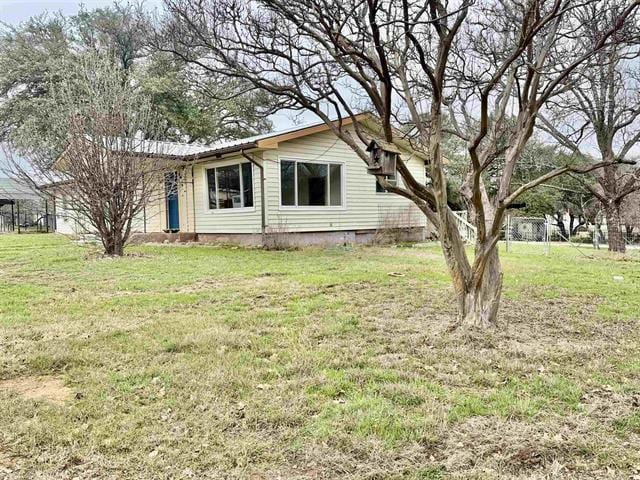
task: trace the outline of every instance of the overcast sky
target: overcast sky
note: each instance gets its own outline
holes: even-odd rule
[[[113,3],[111,0],[85,0],[81,1],[73,0],[0,0],[0,21],[12,24],[17,24],[28,19],[29,17],[46,12],[61,12],[65,14],[76,14],[81,4],[83,4],[89,9],[107,6]],[[151,9],[161,5],[161,0],[146,0],[145,4]]]

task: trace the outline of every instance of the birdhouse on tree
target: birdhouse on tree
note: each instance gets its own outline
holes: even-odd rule
[[[398,156],[401,152],[394,144],[373,139],[369,144],[366,150],[370,155],[368,169],[367,167],[368,173],[373,175],[394,176],[396,173],[396,164]]]

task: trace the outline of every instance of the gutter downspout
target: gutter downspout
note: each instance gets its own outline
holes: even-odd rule
[[[192,162],[191,167],[191,181],[192,195],[193,217],[193,230],[195,238],[195,241],[198,241],[198,236],[196,226],[196,211],[195,188],[194,164]]]
[[[143,205],[143,233],[146,234],[147,232],[147,214],[146,209],[147,203],[146,201]],[[145,186],[145,180],[144,173],[141,177],[141,181],[143,190],[144,192]]]
[[[241,149],[240,152],[242,156],[248,160],[254,165],[258,167],[260,171],[260,179],[261,201],[261,229],[262,241],[263,247],[265,244],[266,226],[266,215],[265,192],[265,183],[264,166],[256,161],[251,155],[245,153],[244,149]]]

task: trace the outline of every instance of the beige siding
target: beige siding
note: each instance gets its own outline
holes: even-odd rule
[[[264,165],[266,178],[267,222],[268,228],[296,232],[332,231],[339,230],[367,230],[381,227],[424,226],[427,221],[412,202],[394,194],[376,192],[375,177],[367,173],[365,164],[346,144],[339,140],[330,132],[325,132],[281,143],[278,149],[252,154]],[[254,207],[240,210],[208,210],[206,168],[221,166],[248,161],[240,155],[194,166],[195,190],[191,190],[191,167],[185,168],[180,196],[181,232],[194,232],[193,210],[195,202],[195,231],[199,233],[261,233],[260,186],[260,170],[253,165]],[[343,169],[343,205],[339,207],[284,207],[280,205],[280,159],[335,162],[341,164]],[[424,161],[405,155],[405,160],[418,181],[425,182]],[[160,205],[160,222],[164,227],[165,219],[164,206]]]
[[[148,206],[145,213],[146,215],[146,232],[159,232],[166,228],[166,213],[165,200],[164,195],[152,201]]]
[[[56,231],[63,234],[75,236],[85,234],[95,234],[96,232],[86,217],[74,209],[69,207],[71,200],[67,200],[62,196],[62,192],[57,192],[56,203]],[[141,232],[161,232],[165,227],[165,197],[163,191],[159,191],[151,200],[144,210],[137,214],[132,221],[132,232],[136,233]]]
[[[166,226],[166,215],[164,206],[165,202],[164,192],[158,192],[149,202],[143,212],[137,216],[133,223],[132,228],[134,232],[161,232]]]
[[[376,192],[375,177],[367,173],[365,163],[343,142],[339,140],[330,132],[325,132],[282,143],[278,149],[264,152],[266,170],[268,202],[268,225],[273,226],[279,225],[290,231],[319,231],[365,229],[375,229],[391,222],[394,226],[425,226],[425,218],[411,202],[394,194]],[[280,207],[280,178],[279,163],[280,159],[291,160],[322,161],[335,162],[343,165],[343,205],[339,207]],[[425,181],[424,161],[405,157],[409,167],[416,179],[421,182]]]
[[[66,235],[75,236],[85,233],[87,233],[77,220],[77,214],[72,210],[65,208],[65,204],[59,197],[56,202],[56,232]]]
[[[85,216],[71,209],[65,209],[64,202],[58,197],[56,208],[56,231],[62,234],[76,236],[86,234],[95,234],[96,230],[91,225]],[[147,206],[146,212],[142,212],[135,216],[132,222],[132,233],[145,232],[160,232],[164,227],[160,213],[159,200],[154,200],[151,204]]]
[[[179,214],[180,231],[185,232],[194,232],[194,211],[193,206],[194,200],[193,193],[192,170],[189,166],[178,171],[179,176],[178,179],[179,183],[178,188]],[[163,201],[161,221],[165,228],[167,227],[166,198]]]
[[[261,211],[260,178],[260,169],[252,164],[253,191],[254,195],[254,206],[241,209],[209,210],[208,205],[208,196],[206,170],[213,167],[220,167],[233,164],[249,162],[242,155],[212,162],[199,164],[194,167],[195,187],[195,201],[196,223],[195,228],[198,233],[261,233]],[[193,205],[193,198],[190,205]]]

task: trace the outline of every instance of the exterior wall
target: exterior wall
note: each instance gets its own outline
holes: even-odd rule
[[[331,132],[324,132],[281,143],[278,149],[265,151],[252,155],[264,165],[267,209],[267,231],[310,232],[374,230],[379,228],[416,227],[426,227],[426,219],[412,202],[392,193],[377,193],[375,177],[367,173],[365,164],[349,147]],[[343,174],[343,204],[338,207],[289,207],[280,205],[280,159],[308,161],[328,161],[342,164]],[[254,206],[246,209],[208,210],[206,169],[215,166],[223,166],[247,161],[241,155],[194,166],[195,188],[195,229],[196,233],[227,234],[259,234],[261,230],[261,218],[260,171],[254,164],[253,172]],[[419,182],[425,182],[424,162],[418,158],[405,158],[409,168]],[[193,210],[193,199],[187,197],[187,208]],[[181,223],[181,232],[186,230]]]
[[[66,235],[75,236],[86,232],[84,229],[75,218],[74,213],[68,210],[65,203],[59,199],[56,200],[56,232]]]
[[[58,233],[75,237],[81,235],[92,233],[90,224],[83,216],[76,212],[69,200],[64,198],[61,191],[50,191],[55,203],[55,232]]]
[[[221,167],[233,164],[244,163],[251,163],[242,156],[235,156],[216,161],[195,165],[193,169],[194,174],[195,198],[195,232],[200,233],[216,233],[261,234],[261,204],[260,181],[260,169],[252,164],[252,174],[254,198],[254,206],[240,209],[209,210],[208,189],[206,175],[207,169],[214,167]],[[189,198],[189,208],[193,211],[193,198]]]
[[[134,220],[132,227],[132,231],[136,233],[141,233],[162,232],[168,229],[168,224],[166,202],[166,196],[164,180],[157,181],[157,189],[156,193],[152,195],[146,207]],[[190,182],[189,171],[185,169],[179,171],[178,184],[179,217],[180,225],[180,230],[190,231],[192,221],[187,210],[190,204],[190,200],[188,197],[188,182]]]
[[[133,222],[132,229],[135,232],[162,232],[166,227],[166,198],[163,190],[152,198],[144,210],[137,217]]]
[[[132,233],[157,232],[162,232],[166,227],[166,212],[164,192],[159,192],[152,200],[143,212],[141,212],[133,219],[132,226]],[[66,201],[59,195],[56,199],[56,232],[66,235],[75,236],[95,233],[89,221],[82,219],[80,214],[69,208]]]
[[[168,230],[167,201],[163,174],[160,177],[155,179],[155,192],[151,194],[146,206],[134,219],[132,223],[132,233],[140,233],[163,232]],[[185,177],[189,172],[185,169],[177,170],[178,176],[178,184],[179,218],[180,230],[188,232],[191,225],[187,210],[190,204],[187,197],[187,188],[190,178]]]
[[[329,131],[280,143],[279,148],[251,154],[264,167],[265,182],[267,234],[298,233],[296,244],[360,243],[379,228],[413,228],[420,232],[415,238],[423,237],[427,220],[412,202],[392,193],[377,193],[375,176],[368,175],[365,163],[343,142]],[[236,243],[240,235],[261,240],[261,210],[260,169],[240,154],[212,161],[183,167],[179,172],[178,190],[180,233],[197,233],[200,241],[216,241]],[[280,205],[280,160],[296,160],[310,162],[327,161],[342,165],[342,183],[343,197],[341,206],[327,206],[293,207]],[[252,165],[254,206],[240,209],[209,210],[208,205],[208,190],[206,172],[208,168],[224,166],[246,162]],[[153,236],[149,234],[166,232],[167,228],[166,197],[162,181],[158,192],[143,212],[135,219],[133,231],[142,234],[139,238],[179,241],[184,237]],[[405,153],[403,157],[418,182],[425,182],[424,162]],[[58,212],[58,231],[73,235],[83,233],[73,221],[65,221],[59,207]],[[327,235],[331,232],[339,232],[333,235]]]
[[[376,180],[374,176],[367,173],[366,165],[345,143],[341,141],[330,131],[282,143],[278,150],[264,152],[266,170],[268,201],[268,224],[272,226],[281,226],[292,232],[375,229],[386,226],[401,226],[425,226],[427,220],[412,202],[395,194],[376,192]],[[336,162],[343,165],[343,205],[339,207],[289,207],[280,205],[280,160],[325,161]],[[424,161],[415,158],[406,160],[408,167],[418,181],[425,182]]]

